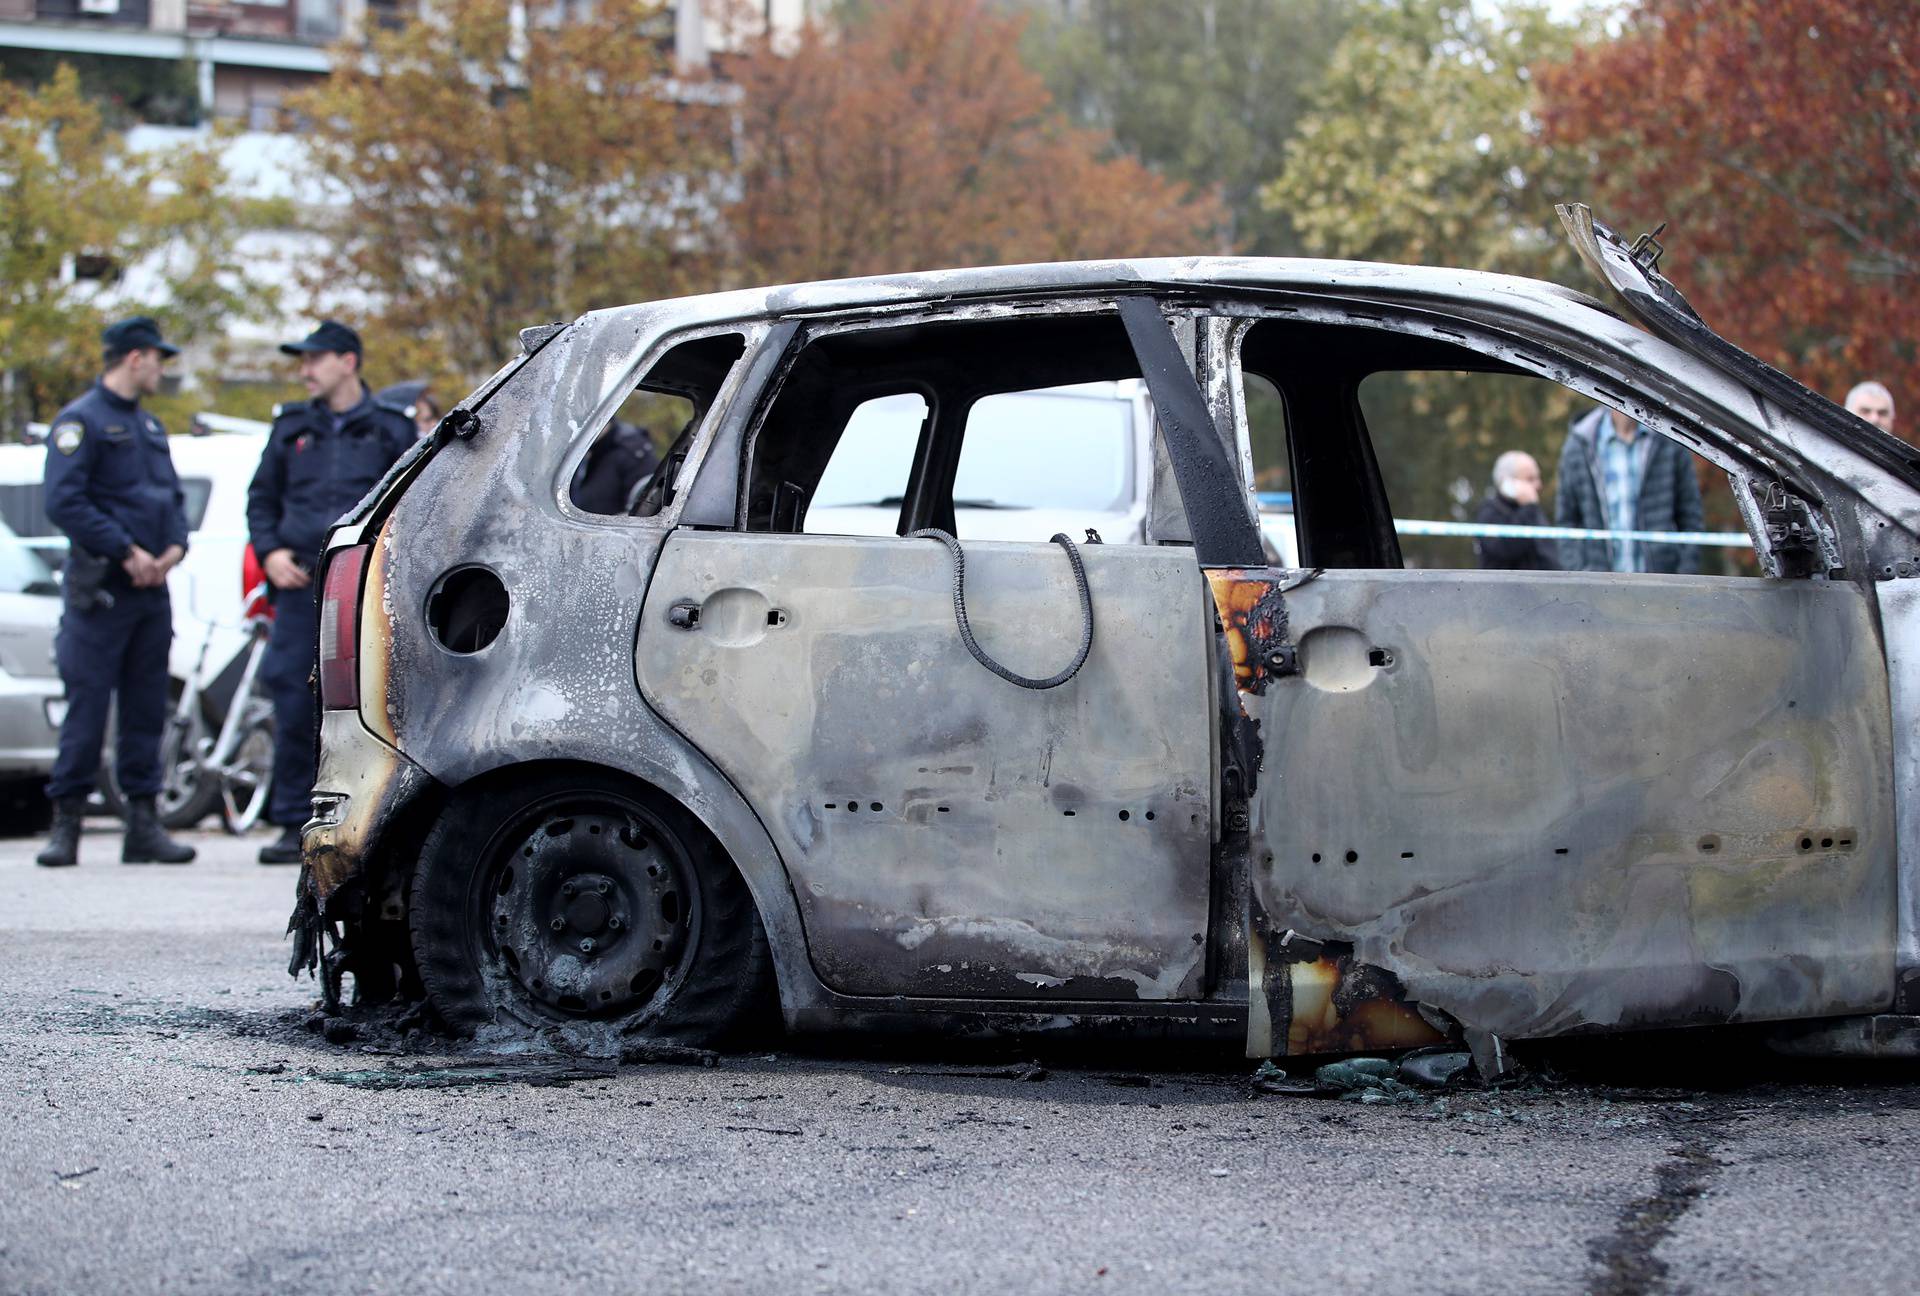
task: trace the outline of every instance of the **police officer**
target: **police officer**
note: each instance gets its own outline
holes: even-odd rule
[[[122,862],[184,864],[195,858],[194,849],[169,838],[160,825],[154,800],[162,785],[159,748],[168,709],[168,656],[173,627],[166,575],[185,556],[188,534],[183,495],[160,420],[140,410],[140,399],[159,390],[164,361],[177,353],[150,317],[133,317],[110,325],[102,334],[104,371],[94,387],[58,413],[48,435],[45,498],[46,515],[70,540],[55,655],[69,702],[47,791],[55,810],[50,840],[36,861],[47,867],[75,866],[86,799],[95,786],[110,703],[118,695],[116,773],[128,803]]]
[[[300,860],[300,828],[308,816],[314,773],[314,705],[310,681],[316,665],[317,605],[313,577],[328,531],[416,440],[414,424],[403,409],[375,400],[361,377],[362,342],[353,329],[329,319],[301,341],[282,344],[281,351],[299,357],[301,378],[312,399],[280,407],[248,494],[250,540],[266,571],[275,617],[261,674],[275,704],[276,734],[268,819],[282,829],[280,837],[259,852],[262,864],[293,863]]]

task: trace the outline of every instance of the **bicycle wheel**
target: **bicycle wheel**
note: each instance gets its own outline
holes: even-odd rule
[[[176,716],[170,716],[163,736],[160,754],[164,783],[156,802],[163,826],[172,830],[192,828],[216,808],[216,790],[213,779],[201,761],[212,742],[202,710],[196,706],[184,723]]]
[[[258,822],[268,803],[271,787],[274,739],[270,707],[263,714],[249,715],[232,759],[220,776],[222,820],[225,830],[234,835],[244,835]]]

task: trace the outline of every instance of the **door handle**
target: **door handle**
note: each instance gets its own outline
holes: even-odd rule
[[[689,600],[681,600],[671,605],[666,612],[669,625],[685,630],[694,630],[698,628],[700,617],[700,604]]]

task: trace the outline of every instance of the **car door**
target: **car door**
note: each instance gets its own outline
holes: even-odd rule
[[[1858,585],[1835,580],[1607,571],[1406,569],[1369,440],[1360,379],[1383,365],[1535,380],[1467,320],[1397,322],[1384,310],[1347,324],[1255,323],[1245,342],[1250,370],[1265,366],[1301,419],[1290,433],[1307,570],[1213,574],[1223,616],[1238,627],[1241,697],[1262,738],[1250,904],[1250,1051],[1258,1055],[1406,1044],[1445,1019],[1510,1038],[1589,1030],[1836,1015],[1884,1008],[1893,988],[1895,857],[1888,684],[1871,595]],[[1688,434],[1621,370],[1607,380],[1611,400],[1632,405],[1646,436]],[[1548,372],[1566,383],[1573,363],[1553,356]]]
[[[1218,462],[1211,484],[1233,497],[1232,473],[1166,323],[1147,299],[978,320],[896,323],[803,335],[739,456],[702,467],[743,488],[733,529],[675,531],[652,576],[635,651],[638,682],[649,703],[725,772],[765,821],[788,869],[816,973],[845,995],[1100,1001],[1192,999],[1207,990],[1217,743],[1211,610],[1196,547],[1084,542],[1078,546],[1092,618],[1092,641],[1081,669],[1057,688],[1023,688],[991,672],[968,651],[957,620],[955,559],[931,538],[797,533],[827,454],[863,404],[924,392],[925,425],[908,424],[900,460],[912,465],[889,505],[953,524],[951,485],[968,407],[988,392],[1147,376],[1166,437]],[[1055,542],[969,542],[963,534],[966,618],[981,649],[1016,674],[1047,677],[1074,659],[1084,628],[1074,564]]]

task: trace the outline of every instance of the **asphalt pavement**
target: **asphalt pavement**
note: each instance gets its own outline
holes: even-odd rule
[[[186,868],[120,866],[114,833],[90,831],[78,870],[38,870],[29,841],[0,843],[0,1292],[1300,1292],[1913,1291],[1920,1071],[1747,1064],[1701,1074],[1667,1037],[1622,1041],[1608,1083],[1563,1080],[1381,1104],[1252,1094],[1246,1065],[1154,1049],[1116,1056],[1042,1056],[1043,1070],[973,1053],[773,1050],[700,1064],[606,1066],[535,1054],[480,1059],[438,1043],[422,1054],[310,1033],[315,987],[284,973],[293,872],[251,862],[260,842],[194,834],[203,859]]]

